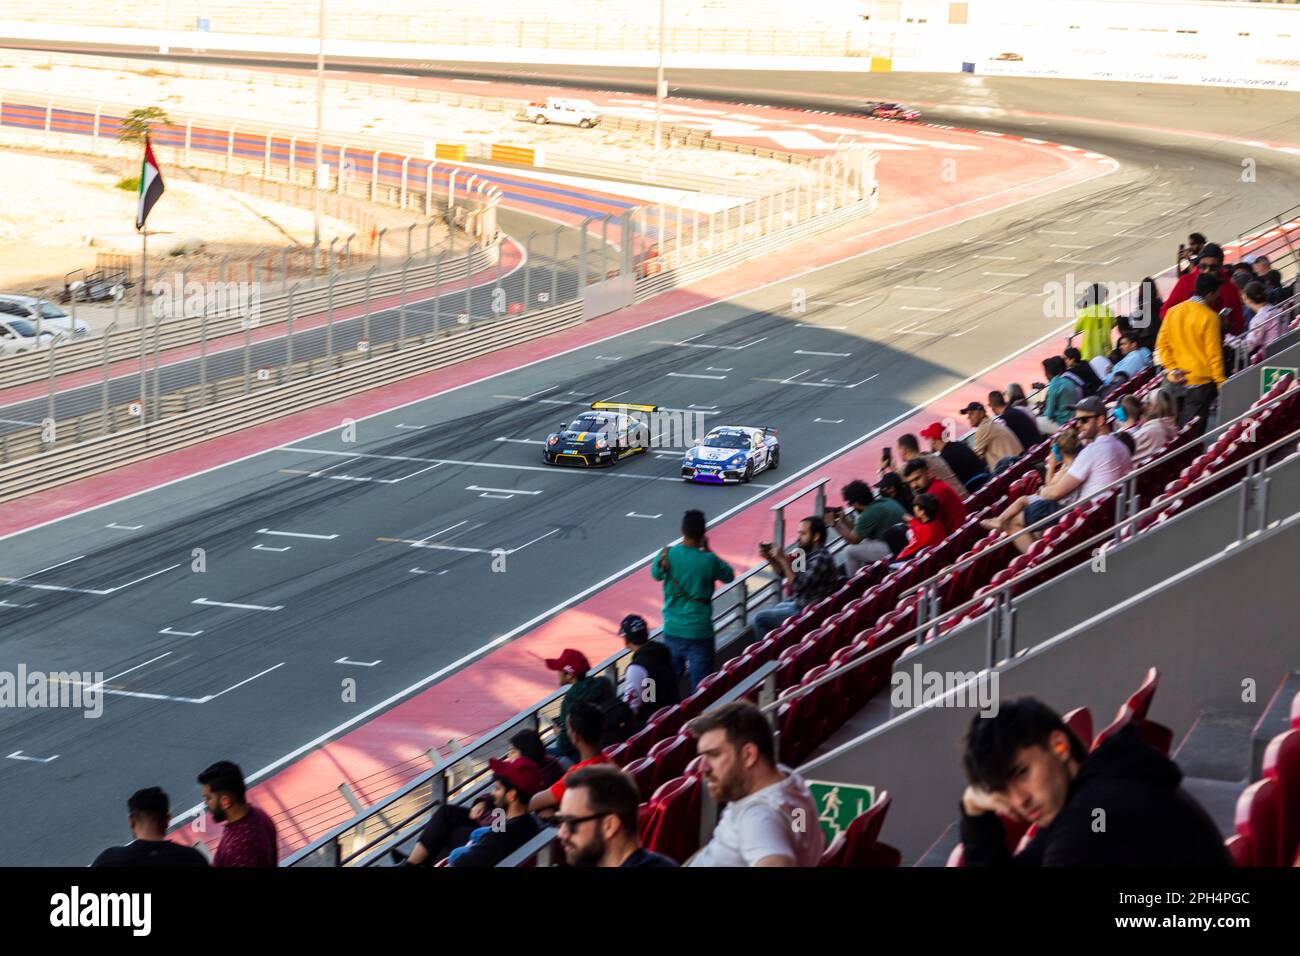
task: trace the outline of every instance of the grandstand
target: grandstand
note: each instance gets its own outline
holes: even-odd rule
[[[706,841],[718,813],[702,783],[688,722],[721,702],[745,698],[761,704],[777,732],[779,758],[806,777],[875,786],[880,798],[827,851],[822,866],[962,865],[952,818],[960,783],[958,761],[941,742],[958,740],[970,715],[963,708],[929,704],[910,710],[890,710],[891,674],[920,666],[931,672],[1000,676],[1003,698],[1030,693],[1056,705],[1082,741],[1095,747],[1127,724],[1183,767],[1186,788],[1211,811],[1238,866],[1300,865],[1300,671],[1283,596],[1300,534],[1300,384],[1294,369],[1264,380],[1265,367],[1284,367],[1300,353],[1300,293],[1278,304],[1287,331],[1225,384],[1217,423],[1197,438],[1194,420],[1126,476],[1070,510],[1021,555],[1002,531],[985,532],[979,523],[1036,488],[1052,439],[1046,439],[970,496],[963,526],[901,567],[886,559],[864,567],[834,594],[804,609],[759,641],[746,622],[777,593],[753,573],[732,585],[717,619],[724,664],[678,705],[659,710],[644,729],[604,752],[635,779],[642,794],[641,835],[648,847],[683,862]],[[519,727],[548,730],[558,693],[289,858],[284,865],[378,865],[389,847],[408,844],[428,808],[443,799],[469,799],[483,790],[485,763]],[[1268,255],[1275,267],[1295,273],[1294,208],[1254,231],[1236,247],[1242,256]],[[545,831],[501,866],[552,862],[553,833]],[[1111,410],[1124,395],[1149,396],[1164,378],[1151,368],[1108,394]],[[625,653],[604,662],[598,672],[617,680],[628,663]],[[1024,826],[1008,831],[1009,848],[1027,843]],[[1240,607],[1250,607],[1249,629],[1241,630]]]

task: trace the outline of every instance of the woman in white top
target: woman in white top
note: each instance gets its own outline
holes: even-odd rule
[[[1258,281],[1251,281],[1246,286],[1242,294],[1246,304],[1254,313],[1247,331],[1244,336],[1226,336],[1226,342],[1231,347],[1245,346],[1248,361],[1254,362],[1256,353],[1268,346],[1281,335],[1281,312],[1276,306],[1268,303],[1267,291],[1263,283]]]
[[[1178,429],[1176,421],[1177,411],[1177,403],[1171,394],[1163,389],[1158,389],[1147,398],[1143,412],[1141,425],[1132,432],[1135,443],[1134,462],[1148,457],[1164,446],[1176,436]]]

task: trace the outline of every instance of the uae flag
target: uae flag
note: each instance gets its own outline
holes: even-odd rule
[[[164,184],[160,169],[153,154],[150,140],[146,134],[144,156],[139,181],[138,203],[136,221],[137,230],[143,229],[147,218],[152,208],[164,191]]]

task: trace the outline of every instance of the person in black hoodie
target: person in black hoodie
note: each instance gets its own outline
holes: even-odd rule
[[[634,715],[637,728],[644,727],[650,716],[661,708],[678,703],[681,699],[678,679],[669,650],[665,644],[651,641],[647,623],[641,615],[629,614],[622,620],[619,632],[632,656],[624,676],[622,698]]]
[[[1221,834],[1203,808],[1180,787],[1182,773],[1174,763],[1142,740],[1137,727],[1130,722],[1089,753],[1056,713],[1034,698],[1022,698],[1004,703],[994,717],[974,717],[965,742],[964,764],[969,783],[962,799],[961,831],[965,866],[1225,866],[1230,864]],[[1006,847],[1005,832],[999,814],[1037,826],[1037,831],[1025,848],[1014,857]]]

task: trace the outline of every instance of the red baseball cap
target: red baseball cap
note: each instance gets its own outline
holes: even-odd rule
[[[542,789],[542,773],[536,763],[529,758],[521,756],[513,760],[493,758],[489,759],[489,768],[492,773],[530,798]]]
[[[944,438],[944,427],[942,423],[936,422],[928,426],[919,433],[920,437],[930,440],[939,440]]]
[[[585,676],[590,669],[589,661],[580,651],[573,649],[564,649],[558,658],[546,659],[545,663],[549,670],[562,671],[580,677]]]

